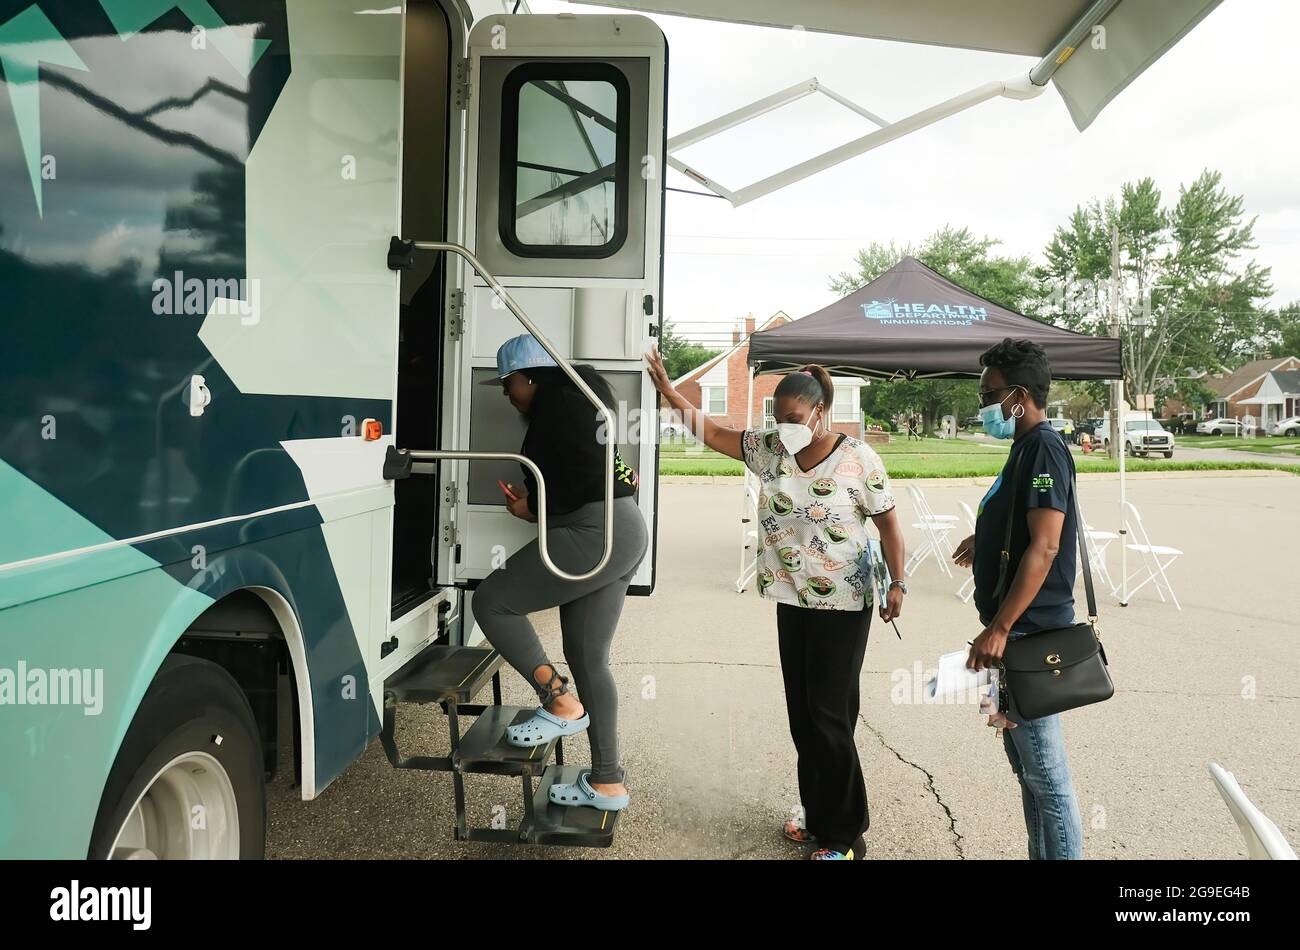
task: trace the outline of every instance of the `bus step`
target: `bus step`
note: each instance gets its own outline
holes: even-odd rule
[[[529,708],[510,706],[486,706],[461,740],[456,758],[456,767],[460,772],[502,775],[541,775],[545,770],[553,752],[562,740],[556,739],[543,745],[526,748],[517,747],[506,743],[504,736],[506,727],[527,720],[537,712],[535,707]]]
[[[555,805],[549,801],[548,792],[553,783],[576,783],[580,772],[590,767],[573,765],[551,765],[543,774],[533,800],[533,816],[527,839],[534,844],[559,846],[608,847],[612,844],[619,813],[602,811],[589,807]]]
[[[503,658],[492,648],[443,645],[433,645],[424,649],[385,681],[384,690],[396,703],[446,703],[467,704],[494,676],[504,663]]]

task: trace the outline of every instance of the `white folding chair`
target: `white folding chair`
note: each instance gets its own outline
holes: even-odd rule
[[[1078,529],[1083,531],[1091,566],[1095,575],[1110,588],[1113,596],[1118,590],[1107,568],[1106,556],[1109,545],[1120,537],[1119,533],[1096,529],[1089,525],[1080,506],[1079,511],[1080,524]],[[1082,564],[1078,564],[1078,572],[1082,572]]]
[[[971,576],[967,578],[955,595],[964,603],[968,602],[973,595],[975,582],[972,570]],[[962,501],[958,503],[963,511],[972,535],[976,532],[976,515],[966,502]]]
[[[1297,860],[1297,855],[1278,828],[1244,793],[1233,774],[1214,762],[1209,762],[1208,769],[1218,790],[1245,841],[1249,858],[1253,860]]]
[[[1141,555],[1141,565],[1127,577],[1129,583],[1140,577],[1140,582],[1128,589],[1129,599],[1147,584],[1153,583],[1163,603],[1169,598],[1181,612],[1181,605],[1178,601],[1167,576],[1167,570],[1183,553],[1180,549],[1153,544],[1146,532],[1137,509],[1132,503],[1126,502],[1124,506],[1127,512],[1126,529],[1136,541],[1125,546]]]
[[[745,494],[742,508],[740,572],[734,584],[737,593],[743,593],[757,574],[761,541],[758,534],[760,527],[758,510],[759,481],[753,473],[746,469],[744,482]]]
[[[952,577],[952,570],[947,561],[954,551],[948,536],[958,518],[951,515],[935,515],[930,508],[921,489],[914,484],[909,484],[908,489],[918,520],[911,525],[922,533],[923,542],[904,565],[904,574],[910,577],[926,558],[933,556],[941,571],[948,577]]]
[[[1111,542],[1119,539],[1118,533],[1093,528],[1085,523],[1080,530],[1084,531],[1090,563],[1097,577],[1103,581],[1110,589],[1113,595],[1116,591],[1116,587],[1109,573],[1106,560],[1107,550]],[[1078,570],[1082,570],[1081,563]]]

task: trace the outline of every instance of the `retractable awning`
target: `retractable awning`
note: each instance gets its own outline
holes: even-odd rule
[[[1163,55],[1222,1],[1218,0],[932,0],[644,0],[575,0],[575,2],[756,25],[791,28],[905,42],[1034,56],[1041,60],[1030,75],[1036,86],[1054,81],[1078,129],[1085,129],[1117,94]]]

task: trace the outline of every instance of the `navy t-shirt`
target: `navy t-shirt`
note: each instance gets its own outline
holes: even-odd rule
[[[1077,526],[1072,502],[1074,461],[1063,439],[1046,421],[1015,440],[1004,468],[980,504],[977,516],[974,555],[975,602],[982,623],[989,623],[998,611],[994,598],[1011,497],[1013,472],[1020,483],[1015,488],[1015,512],[1006,585],[1009,591],[1029,541],[1027,510],[1033,507],[1048,507],[1064,512],[1065,517],[1057,555],[1038,594],[1012,630],[1030,633],[1074,624],[1074,584],[1077,568]]]

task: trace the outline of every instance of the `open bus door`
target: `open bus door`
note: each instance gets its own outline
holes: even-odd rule
[[[589,363],[610,382],[618,403],[612,417],[618,453],[640,473],[639,503],[648,525],[654,525],[657,497],[657,396],[643,368],[643,354],[660,331],[661,314],[664,128],[666,43],[655,23],[640,16],[492,16],[476,24],[469,38],[469,56],[459,73],[456,103],[466,110],[466,158],[462,245],[426,241],[418,234],[402,235],[415,246],[394,244],[396,256],[445,253],[449,276],[443,440],[435,452],[413,452],[416,461],[440,465],[437,582],[471,589],[539,530],[509,515],[497,481],[520,482],[518,452],[527,426],[497,389],[476,384],[495,375],[495,351],[506,339],[531,330],[562,365]],[[654,532],[649,551],[633,579],[631,593],[648,594],[654,588]]]
[[[654,525],[657,499],[658,397],[643,368],[643,354],[661,329],[666,42],[655,23],[640,16],[489,16],[470,31],[469,56],[458,68],[452,102],[465,112],[465,182],[459,241],[412,233],[392,239],[389,267],[412,271],[420,255],[443,255],[448,286],[443,336],[442,435],[436,448],[389,447],[384,477],[438,474],[435,583],[470,589],[537,535],[543,562],[559,577],[584,577],[601,569],[612,550],[612,483],[615,450],[641,474],[638,502],[648,525]],[[608,847],[613,837],[618,813],[548,804],[551,784],[577,781],[578,766],[564,766],[561,740],[525,750],[503,743],[504,729],[534,710],[501,705],[500,654],[474,641],[471,593],[452,642],[432,644],[385,679],[382,745],[394,768],[452,772],[457,839]],[[545,480],[537,469],[539,522],[529,525],[510,515],[497,481],[520,482],[525,424],[496,387],[476,384],[496,376],[495,354],[502,341],[530,331],[607,420],[605,555],[581,575],[567,574],[549,560],[545,543]],[[465,775],[476,772],[522,777],[524,813],[517,828],[470,828],[465,809]],[[410,704],[440,703],[447,715],[451,756],[404,756],[396,743],[398,710]],[[617,406],[605,408],[573,369],[585,362],[609,380]],[[631,592],[649,595],[654,585],[654,530],[648,551],[632,580]],[[491,683],[493,704],[481,705],[475,695]],[[474,716],[474,725],[461,735],[461,715]]]

